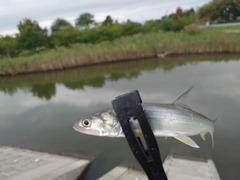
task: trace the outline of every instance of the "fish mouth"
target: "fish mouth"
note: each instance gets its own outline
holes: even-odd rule
[[[79,128],[77,128],[75,124],[77,123],[75,123],[73,127],[73,129],[79,132],[80,131]]]

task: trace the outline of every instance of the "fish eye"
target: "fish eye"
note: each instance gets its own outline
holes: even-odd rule
[[[82,125],[85,127],[90,127],[91,125],[91,121],[89,119],[85,119],[82,121]]]

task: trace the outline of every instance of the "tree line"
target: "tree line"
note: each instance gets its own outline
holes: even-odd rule
[[[117,20],[113,20],[111,16],[107,16],[103,22],[99,23],[94,20],[94,15],[87,13],[83,13],[76,18],[74,26],[66,20],[61,18],[56,19],[52,24],[50,30],[40,27],[37,21],[26,18],[19,22],[17,27],[19,31],[14,37],[8,35],[6,36],[0,36],[0,57],[8,57],[10,58],[20,56],[25,56],[37,53],[61,46],[68,47],[75,43],[98,43],[104,41],[111,41],[122,36],[130,36],[139,33],[144,33],[164,31],[180,31],[187,25],[198,22],[199,19],[203,21],[227,18],[221,13],[228,9],[227,19],[234,19],[240,15],[240,4],[238,0],[213,0],[200,8],[196,13],[194,9],[184,10],[177,8],[175,13],[165,16],[160,19],[147,21],[143,24],[129,20],[120,24]]]
[[[37,21],[26,18],[19,22],[17,26],[19,33],[17,33],[15,37],[9,36],[0,36],[0,58],[5,56],[10,58],[18,56],[26,56],[60,46],[64,46],[68,47],[72,44],[77,43],[98,43],[104,41],[111,41],[122,36],[130,36],[139,33],[144,33],[155,32],[160,30],[173,31],[180,31],[184,26],[193,22],[193,16],[195,13],[193,9],[184,12],[181,8],[178,8],[175,13],[161,19],[157,20],[153,20],[147,21],[143,24],[129,20],[125,21],[127,22],[120,23],[116,20],[114,21],[111,16],[107,16],[103,22],[97,23],[94,19],[94,15],[88,13],[84,13],[79,16],[75,21],[75,26],[66,20],[61,18],[56,19],[52,24],[50,30],[40,27]]]

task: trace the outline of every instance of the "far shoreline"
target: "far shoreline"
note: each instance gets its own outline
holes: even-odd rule
[[[185,56],[189,56],[194,55],[198,56],[203,55],[214,55],[225,54],[223,55],[239,54],[240,56],[240,52],[214,52],[216,53],[208,52],[204,52],[200,53],[180,53],[168,54],[166,57],[162,58],[158,57],[157,55],[153,56],[143,57],[136,59],[126,59],[110,61],[105,61],[96,63],[86,64],[79,65],[66,67],[62,68],[57,68],[57,66],[54,70],[53,68],[45,70],[29,71],[23,72],[19,72],[15,74],[8,73],[4,74],[0,74],[0,77],[14,76],[19,75],[38,74],[44,73],[61,71],[71,69],[82,68],[92,66],[102,65],[109,64],[113,64],[121,63],[129,61],[135,62],[139,60],[142,60],[151,58],[155,58],[161,60],[167,60],[168,57]]]
[[[146,34],[139,34],[132,36],[128,36],[117,39],[113,41],[107,41],[97,44],[74,44],[67,48],[65,47],[61,47],[27,57],[9,58],[1,59],[0,64],[0,76],[12,76],[22,74],[38,73],[45,72],[57,71],[69,69],[104,64],[120,62],[143,60],[149,58],[156,58],[163,59],[166,51],[167,53],[166,60],[168,56],[206,55],[217,54],[240,54],[240,36],[236,33],[227,33],[210,30],[206,30],[196,34],[192,34],[184,32],[175,33],[173,32],[162,32]]]

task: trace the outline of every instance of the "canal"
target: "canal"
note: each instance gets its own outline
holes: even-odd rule
[[[192,137],[200,147],[210,151],[217,168],[222,179],[235,179],[240,176],[240,153],[240,112],[240,60],[239,55],[200,55],[198,56],[189,56],[169,57],[165,59],[147,59],[143,60],[77,68],[63,71],[7,77],[0,77],[0,145],[4,145],[60,154],[92,159],[93,161],[86,176],[85,180],[96,179],[117,165],[139,168],[138,164],[131,153],[124,138],[118,138],[96,137],[82,134],[73,130],[72,126],[76,120],[86,115],[111,106],[111,100],[121,94],[136,89],[140,92],[143,102],[162,103],[171,103],[180,95],[192,86],[195,86],[188,97],[190,107],[212,119],[219,118],[215,124],[214,141],[214,149],[211,148],[211,136],[206,134],[206,142],[199,136]],[[157,137],[163,160],[172,149],[180,143],[176,139]]]

